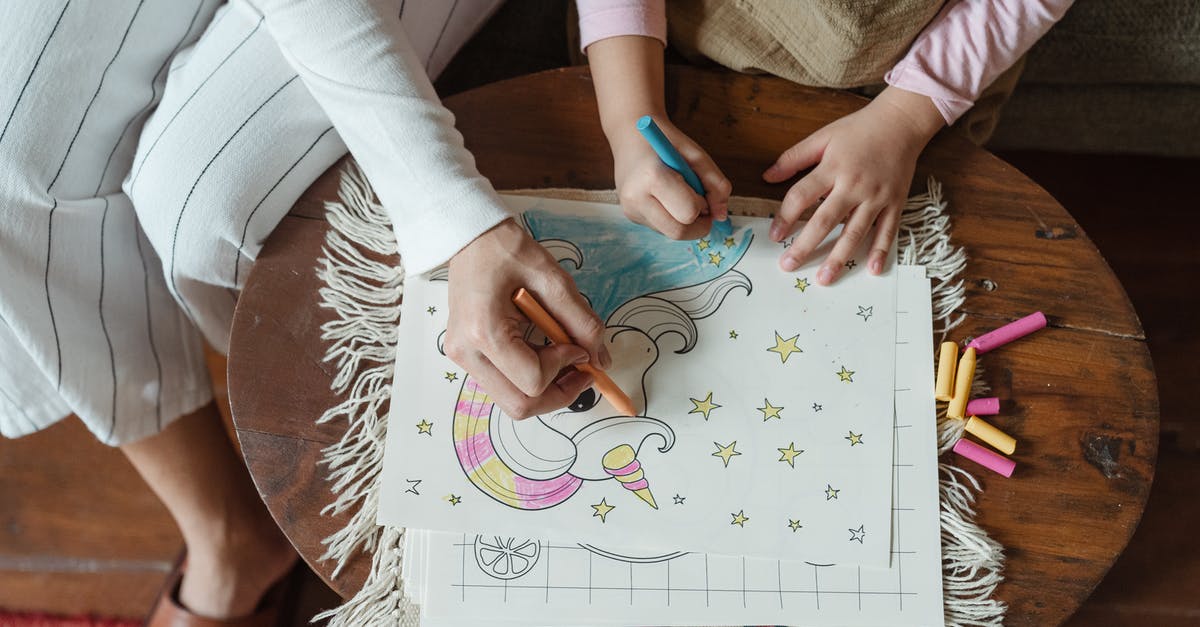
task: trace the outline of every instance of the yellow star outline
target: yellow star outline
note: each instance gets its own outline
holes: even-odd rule
[[[801,525],[799,520],[789,519],[788,525],[794,533],[804,526]]]
[[[837,499],[840,489],[832,489],[831,485],[827,484],[827,489],[825,490],[825,494],[827,498],[827,501]]]
[[[737,514],[730,513],[732,518],[731,525],[736,525],[744,528],[744,524],[750,520],[749,517],[744,515],[744,510],[740,510]]]
[[[849,435],[844,438],[849,441],[851,446],[863,443],[862,438],[862,434],[855,434],[851,431],[848,431]]]
[[[699,250],[703,251],[710,247],[710,241],[706,238],[705,238],[698,241],[697,245]]]
[[[722,406],[713,402],[712,401],[712,393],[710,390],[704,400],[693,398],[688,399],[694,404],[694,409],[688,412],[689,416],[691,414],[699,413],[703,415],[706,422],[709,418],[709,414],[713,410]]]
[[[796,278],[794,287],[802,292],[804,292],[810,285],[809,281],[805,278]]]
[[[453,506],[458,505],[461,501],[461,497],[453,494],[450,494],[445,497],[445,500]]]
[[[729,462],[732,457],[741,455],[741,453],[736,451],[735,448],[737,443],[735,439],[727,446],[714,442],[714,444],[718,449],[716,452],[712,453],[712,456],[720,457],[723,461],[725,467],[728,467]]]
[[[798,334],[785,340],[776,330],[775,335],[775,345],[766,349],[769,352],[776,352],[781,358],[781,363],[786,363],[789,357],[792,353],[803,352],[796,344],[798,338]]]
[[[720,266],[724,259],[720,252],[709,253],[709,261],[711,265]]]
[[[450,382],[457,380],[458,376],[456,372],[447,371],[444,375],[445,379]]]
[[[731,236],[724,239],[724,244],[727,248],[731,248],[735,245],[736,241],[734,237]]]
[[[604,498],[600,503],[591,505],[594,510],[593,517],[599,517],[602,523],[606,522],[606,517],[608,513],[612,511],[616,507],[607,504]]]
[[[762,412],[764,416],[763,420],[764,422],[772,418],[781,419],[780,412],[785,407],[779,406],[773,406],[768,399],[764,398],[764,407],[757,408],[758,411]]]
[[[777,450],[781,453],[781,457],[778,461],[783,462],[787,462],[790,466],[794,468],[794,458],[805,451],[803,450],[798,450],[794,449],[794,442],[790,442],[788,447],[784,448],[778,448]]]
[[[419,434],[423,434],[432,435],[431,430],[433,424],[428,422],[427,420],[422,419],[422,421],[416,425]]]
[[[835,373],[839,378],[843,382],[853,382],[853,378],[852,378],[856,371],[851,371],[846,369],[844,365],[842,365],[840,371]]]

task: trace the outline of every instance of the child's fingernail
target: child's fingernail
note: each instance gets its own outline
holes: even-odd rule
[[[819,284],[828,285],[833,281],[836,273],[834,268],[827,264],[818,269],[817,280]]]
[[[782,257],[780,264],[784,271],[791,272],[796,270],[799,266],[798,262],[794,257],[787,255]]]

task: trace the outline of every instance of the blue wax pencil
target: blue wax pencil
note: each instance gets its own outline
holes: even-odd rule
[[[649,115],[641,117],[637,122],[636,126],[638,130],[645,138],[663,163],[681,175],[690,187],[700,196],[705,196],[705,190],[699,178]],[[732,226],[728,219],[714,223],[714,230],[718,235],[725,237],[732,234]]]

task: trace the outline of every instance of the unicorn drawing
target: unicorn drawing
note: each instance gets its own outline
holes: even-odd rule
[[[746,228],[730,237],[689,242],[668,241],[650,230],[613,215],[562,215],[534,208],[524,214],[526,228],[564,265],[606,325],[605,340],[616,365],[607,373],[646,414],[645,377],[662,350],[691,351],[699,339],[695,320],[712,315],[735,288],[752,289],[748,277],[734,269],[750,245],[753,234]],[[652,472],[643,463],[645,452],[668,453],[676,437],[669,424],[648,415],[617,416],[593,388],[586,390],[565,409],[517,421],[502,411],[470,375],[464,381],[454,408],[452,435],[458,460],[470,483],[495,500],[516,509],[537,510],[553,507],[569,499],[585,481],[614,480],[650,507],[658,509],[651,487]],[[526,339],[536,344],[545,340],[532,328]]]

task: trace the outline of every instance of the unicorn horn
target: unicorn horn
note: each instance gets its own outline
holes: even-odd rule
[[[622,444],[608,451],[602,458],[602,464],[605,472],[620,482],[624,488],[631,491],[656,510],[657,506],[634,450],[629,444]]]

